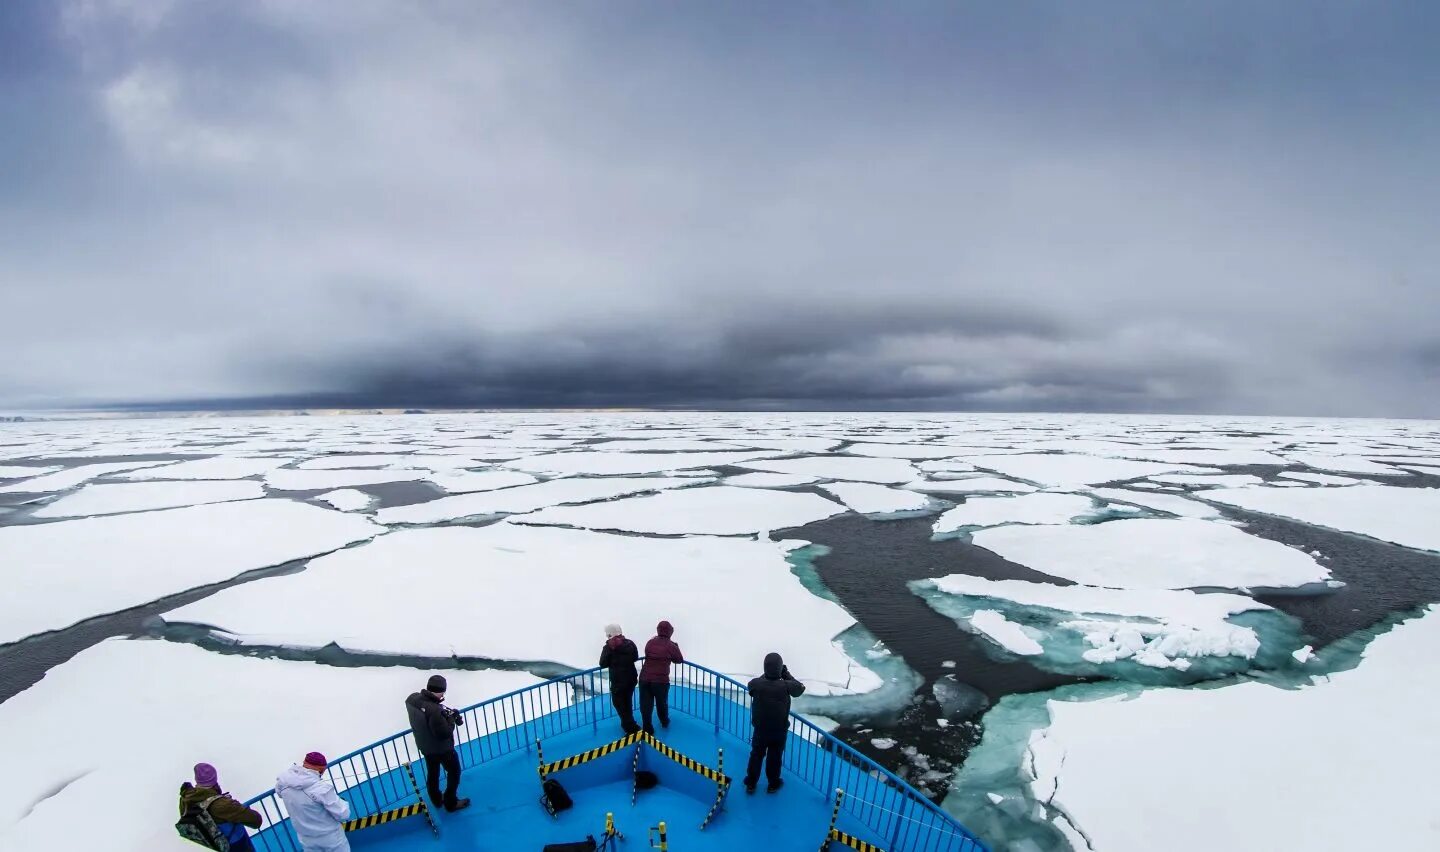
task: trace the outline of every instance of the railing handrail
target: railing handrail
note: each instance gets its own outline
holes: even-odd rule
[[[792,711],[789,715],[792,727],[797,722],[826,749],[856,764],[865,772],[893,784],[911,802],[919,804],[934,817],[942,820],[959,834],[978,843],[978,839],[954,817],[911,786],[908,782],[809,720]],[[595,680],[609,669],[598,666],[579,670],[501,694],[459,709],[461,713],[468,713],[502,703],[526,694],[569,681]],[[408,730],[403,730],[330,760],[331,767],[362,756],[373,750],[403,739],[412,733]],[[747,686],[730,676],[696,663],[685,661],[674,665],[692,668],[715,679],[717,688],[723,685],[744,694]],[[273,788],[246,800],[245,805],[249,807],[276,795]],[[529,724],[529,720],[517,722],[515,728]],[[677,706],[676,711],[687,712]],[[821,790],[827,794],[834,791]]]

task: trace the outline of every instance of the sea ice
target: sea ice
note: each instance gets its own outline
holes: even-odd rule
[[[962,504],[946,511],[936,519],[931,532],[937,537],[948,536],[966,528],[990,527],[1005,524],[1066,524],[1077,518],[1096,515],[1098,511],[1094,500],[1086,496],[1057,493],[1035,493],[1012,497],[971,497]]]
[[[1219,510],[1201,501],[1170,494],[1144,492],[1115,488],[1096,488],[1089,492],[1106,500],[1125,502],[1182,517],[1189,517],[1206,519],[1222,517]]]
[[[552,506],[610,499],[646,492],[691,486],[706,480],[685,477],[649,477],[645,478],[590,478],[558,479],[510,488],[446,497],[422,503],[379,510],[375,520],[385,524],[426,524],[473,517],[526,513]]]
[[[1236,474],[1232,475],[1165,475],[1150,477],[1153,481],[1167,484],[1192,486],[1212,488],[1233,487],[1262,484],[1264,480],[1257,476],[1246,474]]]
[[[39,518],[59,518],[145,511],[195,505],[262,498],[266,493],[259,482],[239,480],[202,481],[191,480],[170,482],[140,482],[87,485],[37,510],[32,516]]]
[[[987,457],[976,461],[979,467],[1007,476],[1052,487],[1074,487],[1149,476],[1167,472],[1191,472],[1203,469],[1177,463],[1159,463],[1081,455],[1049,454],[1017,454]]]
[[[296,470],[278,469],[265,474],[265,482],[271,489],[289,491],[326,490],[384,483],[414,481],[428,479],[433,475],[429,470],[407,469],[340,470]]]
[[[1331,485],[1344,486],[1360,484],[1362,480],[1346,477],[1316,473],[1294,472],[1282,472],[1278,476],[1287,478],[1325,485]]]
[[[837,603],[809,591],[793,574],[785,555],[803,543],[714,537],[664,539],[499,523],[483,527],[446,527],[405,530],[312,561],[305,571],[236,586],[166,614],[166,621],[208,624],[244,643],[319,648],[334,642],[347,650],[435,657],[465,656],[526,661],[552,661],[582,669],[596,664],[606,622],[618,622],[642,645],[660,619],[671,620],[687,658],[734,676],[758,675],[765,653],[779,650],[791,664],[793,672],[819,694],[867,692],[882,685],[876,674],[849,657],[834,639],[856,623]],[[464,613],[435,630],[435,588]],[[764,630],[737,629],[737,624],[764,624]],[[301,604],[322,599],[327,605],[317,610]]]
[[[978,470],[973,463],[959,459],[939,459],[919,462],[916,467],[927,474],[969,473]]]
[[[1151,689],[1130,700],[1048,701],[1050,725],[1031,736],[1032,748],[1043,741],[1057,759],[1033,762],[1037,787],[1055,791],[1053,803],[1082,828],[1092,848],[1124,852],[1156,849],[1156,837],[1172,852],[1219,849],[1440,849],[1440,822],[1435,819],[1433,768],[1440,759],[1440,743],[1431,698],[1440,688],[1440,616],[1433,610],[1374,639],[1358,667],[1296,691],[1253,681],[1211,689]]]
[[[0,599],[0,645],[37,633],[62,628],[96,615],[122,610],[186,590],[229,579],[241,573],[329,551],[373,536],[381,529],[362,518],[285,500],[263,499],[0,528],[0,553],[6,554],[2,570],[9,589]]]
[[[724,484],[732,486],[758,488],[783,488],[809,485],[819,481],[817,477],[792,474],[760,473],[749,473],[731,476],[724,479]]]
[[[428,672],[405,667],[349,668],[212,653],[190,645],[160,641],[109,639],[48,671],[41,681],[0,705],[0,752],[9,766],[27,770],[6,772],[0,780],[0,847],[9,850],[78,850],[97,847],[120,852],[151,852],[177,837],[173,825],[175,794],[182,781],[191,780],[193,764],[203,761],[216,765],[222,786],[242,800],[271,788],[279,771],[314,749],[333,757],[408,728],[401,701],[424,684]],[[526,672],[492,671],[447,671],[450,704],[464,706],[540,682]],[[57,712],[65,707],[81,714],[54,736],[36,735],[55,728]],[[88,830],[77,831],[77,814],[83,814]]]
[[[428,477],[428,480],[447,492],[453,494],[469,493],[494,490],[537,483],[537,479],[531,475],[515,471],[501,470],[467,471],[447,471]]]
[[[1018,655],[1026,656],[1042,654],[1044,649],[1022,626],[1006,619],[1004,615],[995,610],[978,610],[969,619],[970,625],[977,631],[1007,650]]]
[[[756,459],[775,456],[775,452],[645,453],[608,451],[572,451],[527,457],[508,462],[503,466],[531,473],[568,476],[585,475],[603,476],[644,474],[725,465],[735,465]]]
[[[840,483],[820,487],[845,504],[850,510],[863,514],[885,514],[926,510],[931,504],[930,499],[914,492],[866,483]]]
[[[562,526],[641,533],[730,535],[749,534],[800,526],[842,513],[842,506],[813,494],[712,486],[588,504],[583,506],[553,507],[515,519],[517,523]]]
[[[918,470],[906,460],[898,459],[834,456],[742,462],[739,467],[768,472],[814,476],[825,479],[890,484],[904,483],[919,478]]]
[[[1301,522],[1359,534],[1413,548],[1440,551],[1440,489],[1399,487],[1363,484],[1341,488],[1310,488],[1281,490],[1256,487],[1207,492],[1206,499],[1253,511],[1290,518]]]
[[[178,480],[231,480],[265,475],[289,463],[290,458],[221,456],[167,464],[162,467],[145,468],[128,472],[116,478],[130,480],[150,480],[155,479]]]
[[[1302,551],[1244,533],[1229,525],[1188,518],[1174,519],[1122,519],[1094,525],[1004,526],[980,530],[972,535],[973,543],[1034,570],[1087,585],[1142,589],[1293,587],[1327,580],[1330,572]],[[1270,492],[1288,496],[1313,493],[1349,493],[1354,489],[1305,489]]]
[[[57,466],[8,466],[0,465],[0,479],[14,479],[36,477],[63,469]]]
[[[322,501],[341,511],[361,511],[369,508],[377,500],[374,496],[365,492],[353,489],[341,489],[318,495],[315,499]]]
[[[939,481],[927,480],[917,480],[906,483],[903,487],[910,490],[925,492],[970,494],[975,493],[1024,493],[1038,491],[1035,486],[997,477],[980,476],[961,479]]]
[[[0,493],[46,493],[67,490],[104,475],[146,467],[155,467],[166,462],[116,462],[91,464],[64,470],[35,478],[23,480],[0,487]]]
[[[1337,455],[1328,455],[1317,453],[1285,452],[1284,454],[1290,461],[1302,464],[1315,470],[1362,474],[1397,475],[1405,475],[1393,468],[1360,457]]]
[[[951,459],[965,455],[965,449],[951,446],[915,444],[893,444],[857,443],[844,450],[845,452],[860,456],[915,460]]]

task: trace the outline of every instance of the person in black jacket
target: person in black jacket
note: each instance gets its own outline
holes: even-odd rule
[[[791,699],[800,696],[805,690],[805,686],[791,676],[780,654],[772,652],[765,657],[763,667],[764,675],[750,680],[748,690],[752,700],[752,748],[744,781],[746,793],[754,793],[763,760],[768,783],[766,792],[773,793],[779,790],[783,784],[781,777],[781,762],[790,724],[789,719]]]
[[[612,701],[619,717],[624,734],[628,735],[641,730],[633,715],[633,696],[637,681],[636,665],[639,655],[636,644],[624,636],[620,625],[611,623],[605,628],[606,640],[599,657],[599,665],[608,668]]]
[[[471,800],[456,798],[461,774],[460,761],[454,745],[454,731],[457,725],[464,725],[460,712],[442,705],[447,687],[446,679],[440,675],[434,675],[429,678],[425,689],[409,696],[405,703],[412,731],[418,747],[425,759],[427,790],[433,805],[452,812],[468,807]],[[439,774],[442,767],[446,770],[447,784],[442,798],[439,785]]]

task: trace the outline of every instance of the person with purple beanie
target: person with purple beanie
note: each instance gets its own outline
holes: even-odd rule
[[[644,660],[639,676],[639,692],[644,733],[654,734],[652,711],[658,716],[662,727],[669,728],[668,698],[670,665],[684,661],[680,648],[672,639],[674,629],[670,622],[663,620],[657,624],[657,634],[646,643]]]
[[[203,811],[208,814],[216,830],[234,852],[251,852],[255,848],[245,828],[259,829],[264,820],[258,811],[245,807],[220,787],[217,769],[209,763],[197,763],[194,767],[194,783],[186,782],[182,784],[179,794],[180,823],[188,827],[181,835],[218,849],[214,839],[209,836],[209,828],[197,813]]]
[[[293,764],[276,778],[275,791],[286,806],[292,827],[304,852],[349,852],[350,847],[342,825],[350,818],[350,804],[339,798],[334,785],[323,777],[328,764],[325,756],[318,752],[311,752],[306,755],[302,764]]]

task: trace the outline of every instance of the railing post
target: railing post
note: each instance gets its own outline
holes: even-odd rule
[[[901,799],[902,804],[897,807],[894,822],[894,826],[889,841],[889,849],[894,850],[898,841],[900,831],[908,817],[908,812],[910,809],[910,800],[908,796]]]
[[[720,684],[718,678],[712,678],[714,698],[713,702],[714,732],[718,735],[720,724],[721,703]]]
[[[836,778],[838,771],[839,758],[834,747],[834,739],[830,734],[826,733],[824,742],[826,746],[824,750],[828,757],[830,765],[828,778],[824,789],[837,789],[836,784]]]

